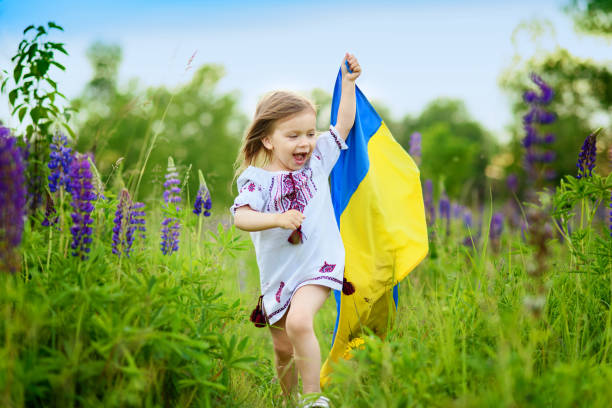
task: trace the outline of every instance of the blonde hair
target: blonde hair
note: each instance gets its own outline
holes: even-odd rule
[[[297,93],[290,91],[279,90],[270,92],[263,97],[258,103],[256,109],[253,121],[248,128],[243,138],[239,151],[238,157],[235,163],[235,172],[234,179],[249,166],[263,167],[271,161],[271,153],[264,146],[262,140],[267,136],[272,134],[277,121],[284,119],[308,109],[312,110],[316,114],[316,107],[309,99]]]

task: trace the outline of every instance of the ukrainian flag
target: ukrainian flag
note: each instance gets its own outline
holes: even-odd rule
[[[321,385],[325,386],[329,381],[333,363],[340,358],[350,358],[350,350],[361,342],[360,338],[363,327],[368,327],[383,339],[394,320],[397,307],[399,282],[423,260],[428,251],[428,239],[419,169],[413,160],[393,138],[388,128],[360,90],[356,86],[356,112],[354,125],[346,140],[349,149],[343,150],[331,174],[331,192],[334,209],[346,252],[345,278],[355,286],[355,292],[348,296],[334,290],[337,307],[337,317],[330,354],[321,369]],[[339,72],[335,85],[332,103],[331,122],[335,126],[341,94],[341,72]]]

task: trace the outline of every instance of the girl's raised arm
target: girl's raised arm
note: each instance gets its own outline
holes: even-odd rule
[[[342,76],[342,86],[341,97],[339,105],[337,121],[335,127],[345,141],[354,123],[356,109],[355,90],[355,80],[361,75],[361,68],[357,60],[352,54],[346,53],[345,57],[342,62],[341,68]],[[348,72],[345,61],[347,62],[352,72]]]

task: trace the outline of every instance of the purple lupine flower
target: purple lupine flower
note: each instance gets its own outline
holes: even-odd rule
[[[576,165],[578,169],[576,178],[588,177],[592,177],[592,171],[595,165],[596,153],[596,137],[601,129],[599,129],[585,138],[581,150],[579,154],[578,161]]]
[[[162,237],[161,250],[164,255],[170,254],[173,252],[178,251],[178,247],[180,230],[180,226],[179,222],[177,218],[167,218],[162,221]]]
[[[439,213],[441,218],[450,219],[450,202],[447,195],[443,192],[439,200]]]
[[[530,104],[537,103],[545,105],[551,102],[554,95],[553,89],[535,73],[531,73],[530,78],[540,89],[541,94],[539,95],[534,91],[526,91],[523,96],[525,101]]]
[[[125,241],[123,237],[123,234],[126,216],[127,207],[131,205],[131,198],[127,189],[122,189],[117,206],[115,214],[113,231],[112,240],[112,253],[120,257],[121,253],[120,249],[123,243],[125,246]]]
[[[45,217],[42,223],[42,226],[52,226],[58,223],[59,217],[55,208],[53,200],[50,194],[47,193],[46,200],[45,213]]]
[[[532,105],[531,108],[526,115],[523,116],[523,120],[525,124],[531,124],[535,123],[546,124],[550,124],[556,120],[556,115],[554,112],[550,112],[543,109],[536,105]]]
[[[503,214],[498,212],[493,214],[490,225],[489,236],[492,239],[499,239],[501,235],[503,227]]]
[[[543,137],[539,137],[536,126],[550,124],[556,120],[556,113],[545,110],[543,107],[551,102],[554,95],[552,88],[547,84],[536,74],[532,73],[530,77],[533,82],[540,88],[540,94],[530,89],[523,94],[523,98],[529,105],[529,110],[523,117],[523,121],[525,133],[522,143],[526,150],[524,158],[524,163],[526,170],[530,173],[529,181],[538,176],[540,173],[536,174],[535,168],[538,163],[545,164],[554,161],[556,154],[550,150],[546,150],[544,146],[553,143],[555,139],[555,134],[549,133]]]
[[[170,213],[174,212],[176,216],[167,216],[162,222],[162,235],[161,250],[164,255],[170,254],[178,250],[179,237],[180,231],[180,223],[178,217],[178,213],[180,210],[179,204],[181,201],[178,175],[173,159],[169,156],[166,178],[164,185],[165,190],[163,196],[166,204],[165,207]],[[174,203],[174,209],[171,208]]]
[[[610,211],[609,213],[610,217],[609,218],[609,223],[610,235],[612,238],[612,192],[611,194],[610,203],[609,208],[610,206]]]
[[[557,176],[557,172],[553,169],[549,169],[551,168],[545,170],[544,176],[546,180],[554,180]]]
[[[204,216],[209,217],[211,214],[209,210],[212,208],[212,203],[210,193],[208,189],[203,175],[201,171],[202,170],[198,170],[199,182],[199,188],[197,194],[196,200],[194,204],[194,208],[193,213],[199,216],[202,212],[202,209],[204,209]]]
[[[549,144],[553,143],[556,139],[556,135],[552,133],[548,133],[544,136],[543,141],[544,143]]]
[[[433,184],[431,180],[427,179],[424,184],[424,189],[423,193],[424,197],[424,203],[426,214],[430,224],[434,224],[436,216],[435,208],[433,200]]]
[[[180,192],[181,192],[179,185],[181,181],[177,178],[178,174],[171,158],[169,158],[168,171],[165,177],[166,180],[164,184],[164,188],[166,189],[163,194],[164,200],[166,204],[177,204],[181,202]],[[176,212],[180,209],[178,205],[176,205]]]
[[[467,208],[464,212],[463,216],[463,220],[465,227],[470,228],[472,227],[472,214],[470,210],[468,209]]]
[[[67,139],[65,135],[57,133],[53,138],[53,140],[50,146],[50,159],[48,166],[51,171],[51,173],[48,178],[49,182],[49,189],[52,193],[57,191],[60,186],[64,186],[67,192],[70,192],[69,174],[70,164],[73,158],[71,148],[67,147]]]
[[[21,152],[16,143],[16,139],[10,135],[10,130],[4,127],[0,127],[0,262],[1,270],[6,270],[10,272],[16,272],[19,266],[19,261],[17,249],[21,242],[23,233],[26,199],[26,192],[24,168],[24,164]]]
[[[450,202],[447,195],[443,192],[441,198],[440,196],[439,205],[439,213],[441,218],[446,220],[446,235],[450,235]]]
[[[542,163],[551,163],[556,157],[556,153],[553,151],[549,151],[551,150],[543,152],[540,156],[539,154],[539,161]]]
[[[460,218],[464,210],[464,207],[461,205],[453,202],[452,204],[451,202],[451,213],[453,218],[456,219]]]
[[[208,190],[205,186],[200,186],[197,193],[196,200],[194,204],[194,208],[193,213],[197,215],[201,214],[204,208],[204,216],[208,217],[212,214],[208,211],[212,208],[212,204],[210,194]]]
[[[506,180],[506,183],[508,188],[512,193],[516,193],[518,190],[518,178],[516,174],[512,173],[510,174],[509,174]]]
[[[145,225],[145,212],[144,210],[145,204],[141,202],[137,202],[131,205],[128,219],[128,223],[126,231],[126,236],[125,240],[126,244],[125,248],[125,252],[128,257],[132,250],[132,246],[135,239],[135,231],[138,230],[142,239],[145,239],[146,226]]]
[[[71,163],[69,172],[70,180],[69,182],[71,190],[73,211],[71,215],[73,223],[71,230],[73,238],[71,246],[73,256],[80,256],[81,260],[87,259],[90,249],[92,230],[91,225],[93,221],[91,214],[94,208],[91,202],[95,199],[95,195],[93,191],[92,176],[89,162],[85,156],[74,157]]]
[[[468,235],[465,236],[461,244],[469,248],[473,248],[475,244],[475,241],[477,241],[478,237],[473,237],[470,230],[472,229],[472,213],[470,209],[465,208],[463,214],[463,222],[464,226],[468,229]]]
[[[534,127],[530,124],[525,124],[524,128],[526,133],[525,137],[522,141],[522,145],[526,148],[528,148],[532,145],[537,143],[538,139],[537,137],[537,133]]]
[[[414,132],[410,137],[410,146],[409,153],[411,157],[417,161],[417,163],[420,162],[421,156],[421,134],[418,132]]]

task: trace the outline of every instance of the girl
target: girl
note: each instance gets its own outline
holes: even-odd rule
[[[265,96],[258,104],[253,121],[244,138],[238,159],[240,176],[237,181],[239,193],[231,209],[237,227],[250,233],[255,247],[262,294],[259,304],[264,307],[258,320],[256,310],[251,318],[260,328],[267,320],[273,340],[277,372],[284,395],[291,398],[297,386],[297,375],[293,360],[302,379],[304,397],[300,403],[306,407],[329,407],[329,400],[320,394],[320,379],[321,359],[319,345],[313,329],[313,318],[329,295],[331,289],[341,290],[343,286],[344,249],[332,206],[328,177],[342,150],[348,148],[344,141],[353,125],[356,107],[355,96],[355,81],[361,72],[357,59],[347,52],[342,63],[342,92],[336,124],[318,138],[315,136],[316,112],[314,105],[307,99],[293,92],[275,91]]]

